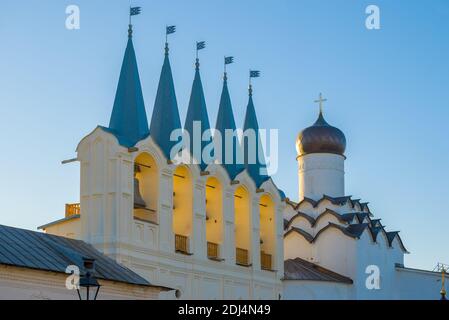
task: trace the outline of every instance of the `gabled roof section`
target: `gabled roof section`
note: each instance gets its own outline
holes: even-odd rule
[[[165,56],[160,78],[156,97],[150,127],[150,134],[155,142],[160,147],[166,158],[170,160],[170,152],[173,146],[179,142],[177,141],[170,141],[170,136],[173,131],[177,129],[181,129],[181,124],[178,107],[175,91],[172,73],[169,58],[168,44],[165,50]]]
[[[123,61],[112,112],[109,125],[106,129],[116,136],[121,146],[132,147],[139,141],[147,137],[149,133],[147,118],[141,86],[136,57],[131,36],[130,35],[127,45]]]
[[[251,146],[247,137],[243,138],[244,159],[245,163],[245,168],[258,187],[265,181],[270,177],[260,173],[261,169],[266,166],[266,162],[264,157],[264,153],[260,139],[258,122],[252,96],[252,89],[250,86],[249,93],[249,99],[246,111],[244,122],[244,132],[247,132],[247,130],[251,130],[254,132],[256,141],[255,142],[255,147]]]
[[[316,237],[314,238],[312,235],[300,228],[292,227],[289,231],[285,233],[284,238],[288,236],[288,235],[292,233],[296,233],[302,236],[310,243],[314,242]]]
[[[284,280],[324,281],[341,283],[348,284],[353,284],[352,279],[337,273],[313,263],[307,261],[300,258],[296,258],[294,259],[289,259],[284,262]]]
[[[344,223],[348,223],[352,221],[351,216],[346,215],[342,215],[333,210],[326,208],[326,210],[317,216],[313,225],[314,227],[318,221],[324,216],[327,214],[333,215],[336,218],[341,222]]]
[[[371,214],[368,207],[368,203],[360,203],[360,199],[352,200],[352,196],[334,197],[333,197],[326,195],[322,195],[324,196],[320,199],[316,201],[310,198],[306,197],[304,197],[301,201],[297,203],[290,200],[288,200],[288,203],[296,210],[303,204],[308,202],[311,206],[315,208],[319,206],[323,201],[327,200],[331,202],[332,204],[340,206],[347,205],[348,201],[353,209],[355,205],[355,203],[359,203],[362,211],[367,210],[367,211],[371,217]]]
[[[353,222],[354,219],[356,215],[355,213],[346,213],[341,215],[341,219],[347,223],[349,223]]]
[[[372,236],[373,241],[376,242],[377,242],[377,238],[379,234],[379,233],[383,232],[383,228],[380,226],[371,226],[373,225],[369,226],[369,229]]]
[[[369,217],[369,213],[365,212],[359,212],[355,213],[359,222],[359,223],[363,223],[364,220],[368,217]]]
[[[354,237],[359,238],[360,238],[362,234],[369,225],[368,223],[360,223],[358,224],[353,224],[349,225],[346,229],[347,232]]]
[[[309,215],[303,212],[299,211],[298,211],[295,215],[290,218],[290,220],[287,220],[287,224],[285,225],[285,229],[287,229],[290,227],[294,220],[300,217],[302,217],[306,219],[309,223],[312,228],[315,225],[316,221],[316,219]]]
[[[382,227],[382,225],[380,221],[382,220],[380,219],[372,219],[371,218],[370,223],[372,227],[378,227],[376,226]]]
[[[232,163],[226,163],[226,151],[225,134],[226,130],[236,130],[236,126],[234,117],[232,107],[227,81],[227,77],[225,73],[223,84],[223,87],[221,96],[217,118],[216,127],[215,125],[216,130],[220,132],[222,140],[222,146],[221,155],[222,159],[218,159],[226,170],[232,181],[244,168],[243,164],[237,164],[237,154],[239,148],[240,150],[240,145],[237,137],[234,135],[232,142],[232,148],[233,152]],[[217,151],[215,151],[215,155],[217,156]]]
[[[354,239],[359,239],[364,231],[368,226],[368,224],[353,224],[346,227],[345,227],[329,222],[329,224],[325,227],[320,230],[315,236],[314,241],[316,241],[321,234],[327,230],[331,228],[334,228],[339,230],[345,235]]]
[[[80,269],[81,274],[85,274],[83,263],[83,258],[95,259],[95,278],[145,286],[151,285],[148,281],[129,269],[119,264],[112,259],[102,254],[93,247],[85,242],[33,231],[21,229],[0,225],[0,264],[12,266],[64,273],[68,265],[77,265]]]
[[[323,197],[317,201],[314,200],[310,198],[305,197],[302,201],[297,204],[298,209],[301,204],[306,202],[310,204],[314,207],[318,207],[320,203],[326,200],[330,201],[332,204],[341,206],[346,204],[347,202],[351,200],[351,196],[337,197],[332,197],[327,195],[323,195]]]
[[[399,234],[399,231],[393,231],[389,232],[385,232],[386,236],[388,240],[389,246],[392,247],[393,242],[395,238],[397,238],[402,250],[406,253],[409,253],[407,249],[405,247]]]
[[[199,163],[202,171],[207,167],[202,158],[202,151],[204,150],[205,146],[211,143],[212,139],[205,141],[202,140],[202,136],[204,132],[210,129],[210,125],[204,94],[199,68],[199,61],[197,60],[195,73],[186,119],[184,129],[190,134],[190,152]],[[196,137],[194,134],[194,122],[199,122],[200,126],[200,136]],[[200,146],[199,150],[194,149],[194,139],[196,145]]]

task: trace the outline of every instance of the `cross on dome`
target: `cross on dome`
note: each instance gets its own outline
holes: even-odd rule
[[[322,113],[323,109],[323,102],[326,102],[327,100],[328,99],[324,99],[322,93],[319,94],[319,99],[314,101],[315,103],[319,103],[320,113]]]

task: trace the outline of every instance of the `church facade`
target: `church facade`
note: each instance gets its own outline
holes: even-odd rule
[[[201,159],[195,164],[174,162],[170,153],[175,144],[170,138],[172,131],[182,128],[172,76],[167,44],[150,126],[148,124],[130,26],[129,36],[109,126],[99,126],[79,142],[76,159],[80,164],[80,203],[67,205],[65,218],[39,227],[48,234],[83,241],[155,286],[176,289],[176,298],[185,299],[438,299],[441,286],[439,273],[412,269],[404,267],[404,255],[408,252],[398,232],[386,230],[379,218],[370,211],[368,204],[346,195],[344,185],[346,139],[342,131],[328,124],[321,111],[315,124],[301,132],[297,139],[299,190],[299,202],[294,202],[279,189],[270,177],[260,174],[261,163],[203,163]],[[191,134],[195,122],[201,122],[203,131],[210,127],[200,74],[200,67],[198,59],[184,129]],[[224,134],[225,130],[236,130],[226,72],[215,129]],[[259,129],[250,87],[244,130]],[[233,148],[240,148],[240,142],[235,138]]]

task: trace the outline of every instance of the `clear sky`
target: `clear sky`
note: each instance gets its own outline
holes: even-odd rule
[[[262,77],[254,81],[254,100],[261,128],[280,128],[280,167],[274,181],[293,200],[297,200],[297,171],[295,141],[297,133],[314,122],[318,111],[313,101],[321,91],[329,100],[324,109],[326,120],[344,131],[347,137],[346,186],[347,194],[370,202],[370,208],[390,230],[400,230],[403,241],[412,254],[406,257],[406,265],[432,269],[437,262],[449,262],[449,169],[449,61],[449,2],[445,0],[418,1],[342,0],[323,1],[201,0],[142,1],[131,2],[143,8],[142,14],[134,19],[134,40],[148,117],[151,117],[163,56],[165,25],[175,24],[178,30],[171,38],[171,61],[182,123],[185,116],[194,73],[194,41],[206,40],[207,48],[200,53],[202,77],[211,123],[215,123],[221,89],[223,55],[233,55],[236,63],[229,67],[229,85],[237,124],[242,126],[247,99],[247,77],[249,68],[261,70]],[[2,0],[0,6],[0,151],[0,224],[34,229],[38,226],[63,217],[65,203],[79,202],[79,164],[61,165],[61,160],[75,157],[76,143],[98,125],[108,125],[127,37],[129,1],[84,0],[22,1]],[[66,5],[77,4],[81,11],[81,30],[65,29]],[[372,3],[380,7],[381,30],[365,29],[365,8]]]

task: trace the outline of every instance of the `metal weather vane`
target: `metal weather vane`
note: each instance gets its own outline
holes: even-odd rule
[[[232,56],[225,56],[224,59],[224,80],[227,80],[227,65],[234,63],[234,57]]]
[[[201,42],[196,42],[196,69],[199,69],[199,56],[198,54],[199,50],[205,49],[206,45],[205,41],[199,41]]]
[[[141,7],[130,7],[129,20],[129,29],[128,31],[130,39],[132,36],[133,31],[132,28],[132,16],[139,15],[141,12]]]
[[[172,34],[176,32],[176,26],[172,25],[173,26],[166,26],[166,42],[168,42],[168,35]]]
[[[170,26],[166,26],[166,38],[165,49],[165,53],[167,56],[169,51],[168,42],[168,35],[172,34],[176,32],[176,26],[172,25]]]
[[[249,94],[252,95],[252,78],[256,78],[260,77],[260,71],[256,70],[250,70],[249,75]]]

